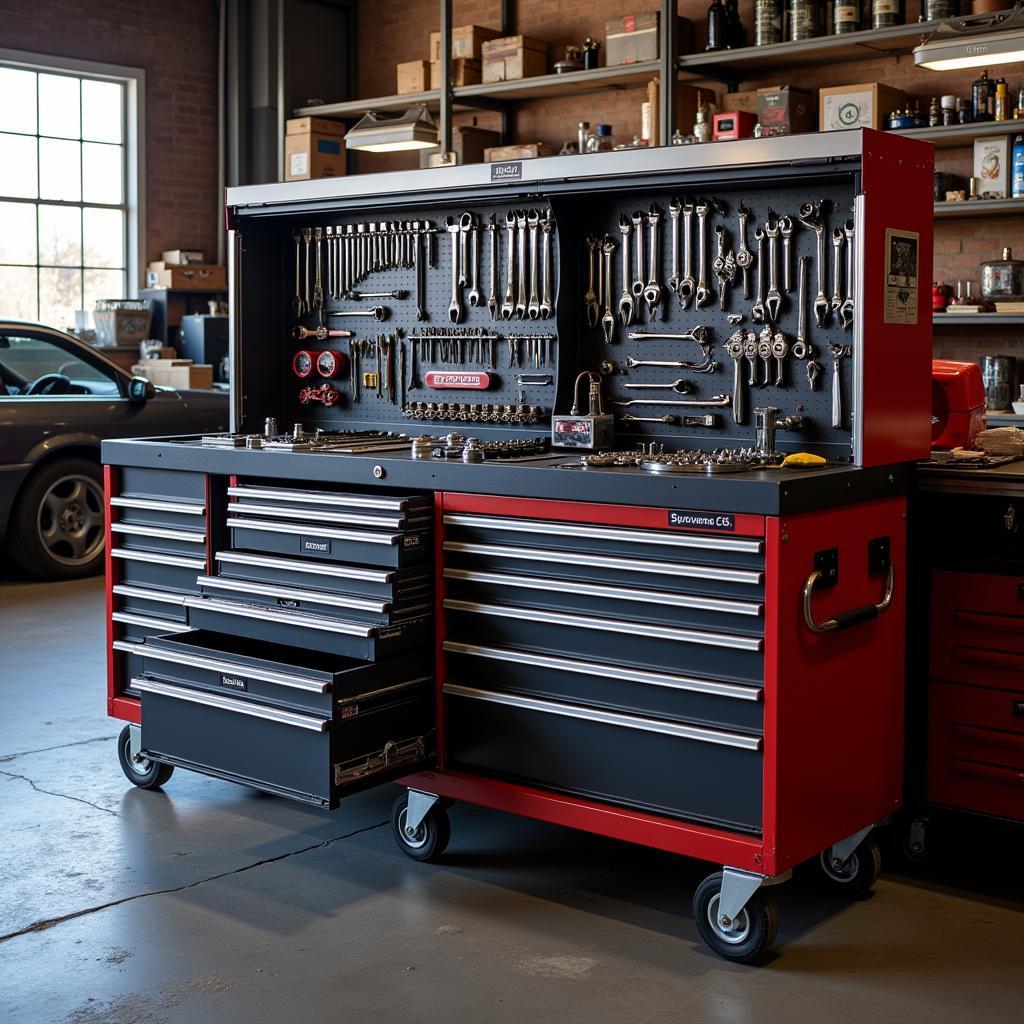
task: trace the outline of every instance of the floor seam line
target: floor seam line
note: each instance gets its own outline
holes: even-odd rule
[[[114,816],[120,817],[119,812],[81,798],[42,788],[27,776],[18,773],[10,772],[0,769],[0,775],[27,782],[33,790],[39,793],[73,801],[86,805]]]

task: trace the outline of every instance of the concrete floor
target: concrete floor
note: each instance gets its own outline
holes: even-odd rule
[[[472,1024],[554,1020],[600,1022],[862,1022],[1019,1021],[1024,922],[1019,840],[997,835],[941,844],[938,860],[925,875],[889,870],[866,901],[847,905],[797,881],[778,890],[783,922],[775,959],[760,969],[727,965],[703,949],[689,915],[692,891],[708,866],[460,804],[452,810],[454,840],[442,864],[418,865],[397,852],[386,824],[393,786],[354,797],[337,813],[322,813],[179,770],[163,793],[135,791],[122,777],[113,742],[120,725],[105,718],[102,581],[41,585],[0,581],[0,1018],[6,1024],[148,1024],[224,1022],[466,1022]]]

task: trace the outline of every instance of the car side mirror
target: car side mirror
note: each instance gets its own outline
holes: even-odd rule
[[[136,375],[130,378],[128,385],[128,399],[133,403],[144,403],[155,395],[155,388],[152,382],[148,378]]]

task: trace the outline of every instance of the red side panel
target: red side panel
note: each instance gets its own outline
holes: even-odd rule
[[[119,569],[112,555],[112,522],[116,511],[111,505],[111,498],[115,495],[119,482],[116,469],[106,464],[103,469],[105,497],[105,586],[106,608],[107,676],[107,711],[109,716],[137,723],[141,721],[141,706],[137,699],[121,695],[121,662],[113,647],[116,627],[112,617],[114,609],[113,587],[116,583]]]

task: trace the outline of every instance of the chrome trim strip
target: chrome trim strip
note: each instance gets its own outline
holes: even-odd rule
[[[131,686],[142,692],[176,699],[204,706],[300,728],[322,734],[328,730],[330,723],[327,719],[318,718],[253,703],[248,703],[222,696],[175,686],[155,680],[142,677],[131,679]]]
[[[377,508],[390,511],[403,511],[407,505],[407,499],[378,497],[345,493],[309,492],[297,489],[285,488],[271,488],[246,485],[229,486],[226,493],[231,497],[248,497],[273,501],[297,501],[301,503],[316,505],[347,506],[366,508]],[[429,509],[429,505],[423,505],[424,514]]]
[[[304,601],[330,606],[383,614],[392,608],[389,603],[322,592],[315,592],[273,584],[267,584],[225,577],[200,576],[196,581],[199,586],[226,590],[243,594],[250,593],[277,599]]]
[[[211,611],[292,626],[367,638],[375,635],[375,627],[354,624],[338,620],[328,620],[296,612],[272,609],[266,609],[255,606],[225,601],[203,596],[188,596],[184,603],[186,608]]]
[[[510,706],[520,709],[550,714],[607,725],[623,727],[685,739],[759,752],[762,747],[762,738],[700,727],[560,703],[446,683],[443,688],[445,696],[457,696]]]
[[[175,555],[131,549],[112,548],[111,557],[132,561],[145,562],[191,569],[205,572],[206,564],[205,560]]]
[[[730,683],[607,664],[601,664],[579,660],[510,649],[495,648],[446,640],[442,646],[446,653],[461,654],[525,665],[667,688],[694,692],[740,700],[759,702],[762,698],[763,687]]]
[[[444,609],[507,618],[535,621],[542,617],[545,621],[553,624],[644,637],[756,652],[762,652],[764,640],[760,637],[729,636],[711,632],[648,624],[640,624],[586,616],[574,615],[547,610],[540,612],[536,609],[493,605],[445,598],[443,602]]]
[[[126,584],[115,584],[112,588],[112,594],[123,597],[131,597],[158,602],[178,605],[183,607],[185,595],[168,591],[151,590],[147,588]]]
[[[764,571],[738,569],[689,563],[658,562],[607,555],[593,556],[556,549],[520,548],[497,545],[444,541],[442,549],[446,552],[488,555],[492,557],[577,565],[591,568],[614,569],[622,571],[688,577],[718,582],[729,582],[748,585],[762,585],[764,578]]]
[[[131,509],[172,512],[180,514],[201,516],[205,514],[205,504],[190,504],[143,498],[133,498],[121,496],[115,496],[110,499],[111,506]]]
[[[112,613],[111,619],[115,622],[174,632],[180,632],[185,624],[180,621],[170,621],[132,613],[117,611]]]
[[[128,535],[172,540],[186,543],[205,544],[205,532],[186,531],[145,525],[114,522],[109,525],[112,532]]]
[[[673,547],[758,554],[763,553],[765,543],[759,539],[724,538],[699,534],[659,532],[558,521],[515,519],[460,513],[444,514],[443,523],[447,526],[468,526],[486,529],[575,538],[599,539]]]
[[[763,615],[763,607],[760,603],[603,585],[574,580],[570,581],[468,570],[444,569],[443,574],[446,579],[486,583],[514,588],[570,594],[579,594],[603,599],[631,601],[705,611],[757,617]]]
[[[853,357],[852,362],[851,407],[848,411],[850,423],[854,466],[862,466],[864,462],[864,420],[856,414],[863,409],[865,349],[863,302],[865,291],[865,260],[866,198],[863,192],[854,196],[854,243],[857,247],[857,257],[852,285],[854,304],[854,320],[852,334]]]
[[[299,560],[231,551],[216,552],[215,559],[220,562],[292,571],[385,584],[389,583],[393,580],[395,573],[389,570],[374,570],[348,565]]]
[[[400,534],[389,535],[339,530],[326,527],[318,527],[315,531],[316,536],[332,539],[355,541],[375,544],[398,545]],[[301,529],[296,526],[255,520],[228,518],[225,524],[229,527],[254,530],[259,532],[282,533],[295,536],[302,536],[312,533],[307,529]]]
[[[380,688],[376,690],[354,695],[337,701],[338,706],[343,706],[372,698],[376,698],[424,684],[432,681],[433,677],[428,675],[419,677],[400,683]]]
[[[228,504],[228,515],[248,515],[295,519],[305,521],[360,525],[399,530],[406,526],[407,521],[405,517],[386,518],[381,516],[369,516],[314,509],[291,508],[284,506],[262,505],[236,501]]]

